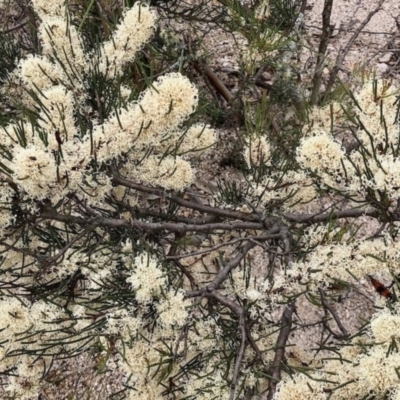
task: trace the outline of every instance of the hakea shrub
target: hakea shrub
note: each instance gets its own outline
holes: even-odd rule
[[[334,284],[350,281],[351,286],[370,274],[398,281],[396,271],[400,258],[397,222],[400,218],[399,151],[399,123],[394,88],[381,81],[369,80],[343,104],[335,103],[311,110],[292,158],[288,159],[267,134],[247,135],[244,152],[243,182],[222,184],[204,201],[188,188],[195,179],[194,159],[211,147],[217,138],[213,129],[192,119],[199,100],[198,90],[185,76],[173,71],[152,81],[143,74],[137,86],[125,78],[133,65],[140,65],[139,52],[152,37],[158,17],[149,6],[138,2],[121,13],[119,22],[105,39],[87,43],[81,29],[83,25],[62,1],[31,0],[39,20],[40,54],[26,54],[9,74],[0,91],[14,112],[8,124],[1,127],[0,224],[0,372],[4,377],[4,397],[19,399],[36,399],[56,361],[92,350],[106,367],[118,369],[125,377],[123,395],[129,399],[241,399],[268,392],[268,399],[315,399],[400,398],[398,343],[400,317],[395,294],[377,300],[378,309],[368,326],[350,334],[334,317],[342,333],[336,335],[325,316],[312,325],[321,327],[321,342],[301,349],[290,334],[297,326],[305,328],[295,316],[295,304],[305,298],[331,313],[325,293]],[[364,215],[385,223],[378,233],[367,238],[357,235],[357,219]],[[255,20],[265,22],[269,14],[267,2],[263,2]],[[346,143],[338,139],[336,128],[346,131]],[[325,343],[332,335],[336,341],[331,348]],[[280,321],[275,320],[277,312],[283,311]],[[300,363],[289,354],[300,354]],[[319,212],[321,201],[329,206]]]
[[[2,90],[13,105],[24,111],[10,124],[1,128],[2,170],[1,200],[3,205],[1,214],[2,256],[2,287],[1,358],[3,374],[13,372],[5,391],[10,396],[27,399],[37,394],[48,364],[57,354],[81,352],[96,344],[109,347],[107,337],[121,336],[120,361],[129,376],[134,373],[131,383],[135,388],[131,398],[157,397],[160,390],[145,383],[149,360],[158,361],[161,355],[154,343],[176,341],[176,329],[183,326],[187,318],[190,301],[184,299],[182,291],[173,289],[167,273],[155,257],[143,252],[136,256],[129,239],[120,254],[108,248],[98,249],[96,242],[102,232],[89,228],[93,236],[78,240],[63,253],[62,258],[52,265],[44,261],[45,257],[57,253],[54,240],[67,244],[70,231],[62,222],[38,222],[37,232],[28,231],[22,237],[18,227],[25,216],[39,214],[44,205],[59,207],[65,211],[72,205],[68,199],[75,198],[81,206],[113,210],[107,202],[112,198],[136,204],[137,196],[113,185],[107,167],[116,161],[120,173],[127,178],[168,189],[182,190],[194,180],[194,173],[189,157],[198,156],[215,143],[215,132],[207,126],[199,124],[184,125],[188,118],[195,110],[198,102],[198,90],[188,79],[179,73],[172,73],[161,76],[133,102],[126,101],[133,90],[121,85],[118,89],[123,99],[108,116],[101,120],[95,116],[89,103],[90,80],[95,76],[111,85],[116,83],[126,64],[132,62],[140,49],[152,36],[156,20],[155,12],[145,4],[137,3],[125,11],[111,38],[94,50],[88,50],[63,1],[47,2],[35,0],[32,5],[40,20],[38,31],[42,50],[40,55],[28,55],[20,60]],[[42,289],[57,282],[69,282],[79,276],[87,278],[85,293],[92,292],[85,300],[73,301],[65,307],[57,300],[57,294],[45,296]],[[122,265],[126,266],[121,288],[135,293],[137,303],[124,306],[110,303],[100,293]],[[131,342],[145,327],[149,318],[159,321],[159,327],[152,331],[152,341]],[[104,307],[109,309],[98,324],[95,315]],[[93,315],[87,305],[94,301],[93,308],[98,310]],[[80,215],[73,205],[68,215]],[[12,287],[11,298],[3,291]],[[82,120],[90,114],[90,122]],[[23,344],[29,339],[30,345]]]
[[[308,124],[304,127],[299,145],[296,151],[296,160],[300,170],[267,174],[260,180],[251,183],[252,189],[251,195],[265,203],[287,199],[280,205],[283,210],[299,212],[297,219],[292,213],[285,216],[300,222],[303,212],[312,210],[321,199],[344,202],[348,208],[358,209],[371,217],[387,219],[387,229],[380,229],[378,235],[358,237],[333,220],[330,224],[306,229],[298,241],[305,254],[276,273],[273,283],[269,288],[269,299],[279,305],[304,293],[313,296],[339,282],[356,282],[376,274],[384,280],[393,280],[393,286],[398,280],[398,267],[400,263],[400,243],[398,239],[398,208],[400,203],[399,164],[400,125],[398,115],[398,89],[384,81],[366,80],[363,86],[352,94],[351,106],[333,102],[324,107],[311,110]],[[332,349],[332,354],[318,357],[307,351],[302,352],[303,365],[309,366],[306,373],[299,373],[297,367],[278,383],[273,399],[277,400],[298,399],[336,399],[340,400],[372,398],[383,399],[398,399],[400,391],[400,377],[399,373],[400,353],[398,349],[400,326],[397,298],[382,284],[374,282],[382,296],[376,303],[380,310],[373,315],[369,326],[352,336],[344,329],[339,336],[340,341]],[[244,155],[249,165],[258,166],[262,157],[267,159],[266,166],[271,165],[271,158],[265,155],[271,146],[263,137],[253,141]],[[347,132],[346,140],[340,140],[334,136],[339,127]],[[288,196],[289,190],[294,192],[292,196]]]

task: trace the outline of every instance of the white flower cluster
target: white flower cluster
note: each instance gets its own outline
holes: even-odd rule
[[[131,276],[127,280],[127,281],[135,292],[137,300],[142,303],[151,302],[154,297],[159,297],[162,291],[165,290],[167,281],[165,275],[159,267],[157,259],[146,254],[143,254],[136,257],[130,264],[133,269]]]
[[[311,377],[304,374],[298,374],[293,377],[293,379],[288,378],[283,380],[278,383],[277,390],[273,398],[275,400],[323,400],[327,399],[327,395],[323,390],[323,385],[317,380],[323,378],[323,374],[315,374]]]
[[[36,0],[32,3],[42,22],[38,30],[43,50],[43,55],[27,56],[10,76],[16,86],[23,88],[18,98],[29,108],[39,111],[38,128],[25,121],[24,135],[26,143],[19,144],[20,133],[17,126],[11,125],[0,131],[2,142],[9,147],[13,161],[5,163],[13,172],[13,179],[25,192],[29,199],[41,199],[50,198],[56,203],[69,193],[78,192],[91,204],[98,205],[104,196],[112,191],[110,180],[107,176],[94,170],[91,163],[95,159],[101,163],[127,153],[127,161],[123,170],[129,178],[171,189],[182,189],[194,180],[194,171],[186,157],[200,153],[210,147],[215,141],[215,133],[210,127],[198,124],[181,131],[181,125],[196,108],[198,99],[197,89],[182,74],[172,73],[159,78],[150,88],[143,92],[137,102],[129,104],[126,109],[120,108],[102,124],[95,124],[91,137],[78,129],[76,113],[87,109],[85,103],[87,96],[84,75],[96,64],[105,75],[115,77],[126,63],[132,61],[140,48],[152,35],[156,17],[154,11],[145,4],[137,3],[130,9],[125,11],[122,19],[109,42],[103,43],[99,55],[85,53],[82,39],[70,20],[63,1],[49,2]]]
[[[303,291],[306,285],[310,290],[317,291],[319,287],[326,287],[338,280],[364,279],[367,274],[382,276],[390,279],[392,269],[400,263],[400,242],[392,239],[389,235],[369,240],[361,238],[357,240],[339,242],[333,238],[329,239],[327,235],[327,227],[321,227],[317,233],[309,232],[310,242],[306,243],[307,235],[303,240],[304,246],[310,249],[304,260],[292,263],[290,268],[283,270],[276,276],[274,288],[284,287],[288,293],[299,293]],[[289,280],[296,277],[300,279]]]
[[[61,16],[65,15],[65,0],[56,0],[52,1],[40,0],[32,0],[32,4],[35,11],[42,20],[47,16]]]
[[[49,342],[62,340],[65,335],[60,327],[71,329],[71,322],[61,322],[62,318],[66,321],[66,314],[57,306],[40,301],[31,305],[20,299],[9,297],[0,300],[1,317],[0,330],[0,358],[2,371],[16,369],[5,388],[10,397],[27,400],[39,394],[40,384],[46,363],[51,361],[51,356],[44,355]],[[30,342],[31,355],[15,356],[27,347],[26,341]],[[43,355],[39,362],[36,353]],[[60,344],[51,349],[56,352],[56,347],[61,348]]]
[[[101,52],[98,65],[101,72],[113,77],[120,73],[123,65],[133,60],[140,49],[150,38],[153,33],[156,19],[156,15],[148,5],[144,3],[136,3],[133,7],[125,11],[121,22],[113,33],[111,39],[103,44],[101,48]]]
[[[41,55],[29,55],[20,62],[9,78],[14,88],[9,93],[38,117],[35,124],[23,119],[0,129],[0,139],[10,159],[3,162],[11,174],[1,178],[0,197],[2,204],[0,226],[1,234],[12,221],[9,208],[16,191],[21,201],[21,210],[33,214],[38,211],[37,201],[46,199],[59,206],[59,211],[75,217],[75,210],[61,202],[72,193],[89,205],[106,207],[104,199],[108,194],[134,205],[136,199],[124,189],[112,187],[110,179],[99,167],[114,158],[123,157],[124,163],[121,172],[130,178],[169,189],[182,189],[193,181],[195,175],[188,159],[207,150],[215,141],[215,131],[205,124],[184,125],[198,104],[198,91],[190,81],[179,73],[171,73],[159,78],[132,103],[127,102],[101,123],[94,117],[90,135],[81,129],[80,117],[88,111],[88,76],[93,70],[100,71],[105,79],[116,82],[126,63],[131,62],[138,51],[153,33],[156,17],[154,11],[146,4],[137,3],[123,13],[121,21],[109,41],[102,44],[99,52],[86,53],[83,40],[65,6],[64,1],[45,2],[41,0],[33,0],[32,4],[41,21],[38,31],[43,51]],[[79,340],[97,317],[96,298],[124,259],[131,270],[127,280],[135,306],[99,315],[107,322],[103,334],[122,337],[120,366],[129,374],[134,373],[136,391],[129,394],[132,398],[160,399],[163,390],[156,380],[150,385],[145,373],[150,362],[158,362],[161,356],[156,347],[164,343],[176,348],[178,335],[188,321],[191,302],[185,298],[182,290],[172,291],[166,273],[155,258],[142,253],[131,260],[132,244],[126,241],[123,255],[112,252],[107,247],[87,252],[94,247],[90,235],[59,252],[42,237],[25,235],[8,237],[15,250],[1,246],[2,281],[33,285],[59,282],[81,274],[85,283],[77,282],[73,295],[78,297],[68,307],[68,313],[39,301],[30,304],[12,299],[1,300],[2,318],[0,333],[2,369],[15,368],[9,382],[10,397],[26,398],[36,395],[44,371],[36,367],[47,362],[45,341],[64,343],[51,348],[51,352],[73,351],[81,345]],[[72,233],[62,222],[39,221],[35,226],[39,230],[52,231],[60,244],[70,242]],[[23,336],[29,337],[25,350],[38,352],[31,358],[23,358],[16,364],[12,354],[20,349]],[[54,255],[56,261],[45,267],[28,253]],[[99,227],[92,232],[106,242],[110,239]],[[154,329],[150,335],[146,323],[154,315]],[[132,90],[122,86],[121,93],[126,100]],[[137,334],[139,339],[132,344],[132,338]],[[103,335],[99,340],[106,345],[106,340]],[[88,310],[86,300],[93,307]],[[35,357],[41,359],[34,366]]]
[[[400,126],[397,118],[397,108],[394,95],[399,91],[391,87],[385,81],[367,81],[359,92],[355,94],[356,107],[353,112],[358,129],[354,131],[356,147],[347,154],[340,144],[333,136],[330,128],[341,118],[341,108],[334,102],[331,107],[313,111],[310,117],[311,131],[306,132],[297,150],[297,160],[302,168],[313,172],[319,177],[322,184],[347,193],[353,196],[361,196],[365,198],[367,190],[379,191],[387,194],[390,200],[397,200],[400,196],[400,178],[397,172],[400,165],[400,160],[397,153]]]
[[[55,60],[67,68],[66,71],[70,73],[81,73],[87,63],[87,58],[85,55],[81,38],[76,29],[66,18],[53,15],[49,15],[42,18],[42,22],[39,28],[39,36],[42,42],[43,54],[44,55]]]
[[[373,395],[377,398],[384,398],[390,400],[398,400],[400,391],[400,379],[398,371],[400,363],[400,354],[396,348],[399,344],[400,320],[400,309],[396,302],[392,310],[385,307],[372,317],[370,333],[370,339],[355,337],[348,345],[342,348],[335,358],[323,362],[323,366],[318,372],[305,375],[299,374],[285,377],[278,385],[277,391],[274,397],[275,400],[304,399],[310,398],[324,400],[330,399],[337,400],[360,399]],[[304,397],[298,397],[302,392]]]
[[[199,154],[211,146],[215,141],[215,132],[207,126],[195,125],[185,132],[178,129],[180,124],[193,112],[197,105],[198,99],[198,91],[188,79],[177,73],[171,73],[160,78],[139,97],[138,102],[118,111],[118,115],[113,115],[103,124],[95,127],[93,134],[94,140],[98,144],[97,157],[98,161],[105,161],[126,152],[131,164],[122,169],[128,178],[141,180],[146,183],[160,185],[167,189],[182,189],[191,183],[194,178],[194,172],[188,161],[184,160],[184,156],[191,152]],[[172,153],[175,148],[182,156],[164,155],[168,150]],[[152,153],[148,154],[148,149],[152,147]],[[131,165],[138,164],[134,169]]]

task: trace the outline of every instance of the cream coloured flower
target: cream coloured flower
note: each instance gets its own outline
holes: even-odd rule
[[[207,125],[201,124],[193,124],[184,134],[181,129],[173,132],[168,132],[167,137],[161,141],[158,145],[156,143],[156,148],[161,151],[177,147],[177,153],[184,157],[199,156],[216,143],[216,131]]]
[[[359,366],[357,366],[358,384],[359,392],[367,394],[370,393],[375,393],[378,395],[384,395],[387,391],[397,387],[400,383],[400,379],[398,374],[398,370],[400,363],[400,354],[397,352],[392,352],[388,355],[386,348],[378,345],[373,347],[365,354],[361,355],[358,359]]]
[[[188,162],[178,157],[175,158],[171,157],[167,157],[163,159],[154,156],[150,156],[132,171],[132,175],[144,182],[149,184],[162,186],[166,189],[180,190],[186,187],[192,183],[194,179],[194,171]]]
[[[324,391],[323,382],[317,380],[323,380],[324,376],[320,373],[315,373],[312,377],[304,374],[297,374],[291,377],[289,376],[278,383],[276,392],[273,398],[275,400],[327,400],[327,395]]]
[[[49,185],[57,180],[57,173],[54,158],[48,151],[33,145],[23,148],[15,149],[13,160],[14,178],[19,185],[27,192],[29,196],[41,199],[45,198],[49,193]]]
[[[101,54],[99,68],[102,73],[106,73],[112,77],[119,74],[124,64],[130,62],[135,58],[136,54],[145,43],[149,40],[153,33],[155,24],[156,16],[153,10],[145,3],[136,2],[133,7],[127,10],[124,14],[121,22],[112,36],[112,39],[104,43],[101,49]]]
[[[171,290],[165,294],[165,298],[160,299],[160,303],[158,304],[157,309],[159,313],[159,319],[160,323],[164,326],[173,326],[175,325],[179,327],[183,326],[188,316],[188,312],[186,308],[191,304],[190,301],[184,299],[184,291],[182,290],[177,291]]]
[[[297,160],[302,167],[310,169],[315,172],[327,170],[331,171],[341,167],[340,160],[345,155],[339,143],[335,142],[332,136],[325,133],[325,132],[321,132],[305,139],[302,139],[300,145],[297,150]]]
[[[64,18],[57,16],[45,16],[39,28],[39,35],[42,42],[43,54],[49,57],[55,58],[56,63],[61,63],[63,67],[73,75],[82,72],[87,65],[87,59],[83,50],[82,40],[75,27],[68,22]]]
[[[130,104],[127,109],[118,110],[118,115],[115,114],[109,117],[105,123],[94,128],[93,137],[98,148],[97,153],[97,160],[104,161],[113,158],[133,148],[140,149],[144,146],[153,145],[156,149],[172,132],[178,140],[179,136],[177,131],[180,124],[187,119],[197,106],[198,98],[198,92],[194,85],[185,77],[177,73],[172,73],[160,78],[150,87],[143,92],[137,103]],[[207,131],[206,140],[208,145],[213,132]],[[143,154],[136,150],[140,154],[136,157],[142,160]],[[201,147],[201,135],[199,135],[199,143]]]
[[[147,254],[140,254],[135,258],[130,266],[132,269],[131,275],[125,280],[130,284],[136,295],[137,301],[144,303],[150,302],[155,296],[159,296],[167,281],[165,276],[158,264],[157,259]]]
[[[63,16],[65,13],[65,0],[54,0],[50,1],[46,0],[32,0],[32,4],[36,13],[38,14],[41,19],[45,18],[47,16]]]
[[[266,165],[270,165],[271,150],[269,142],[263,137],[260,137],[255,140],[251,141],[246,148],[244,153],[244,157],[248,167],[257,166],[263,163]]]
[[[26,59],[21,60],[17,68],[19,75],[28,90],[30,89],[36,92],[47,90],[61,82],[66,80],[66,76],[62,68],[57,64],[53,64],[45,57],[37,55],[28,55]]]
[[[370,327],[371,329],[372,337],[378,342],[383,342],[389,345],[393,339],[400,340],[400,309],[397,303],[393,305],[393,309],[392,311],[386,307],[376,313],[372,318]]]
[[[66,141],[72,141],[77,134],[77,129],[75,125],[74,112],[74,101],[72,93],[66,90],[63,86],[56,85],[43,92],[43,97],[41,100],[43,105],[42,110],[40,113],[41,118],[38,123],[47,134],[47,140],[49,145],[49,149],[54,150],[58,150],[61,145]]]

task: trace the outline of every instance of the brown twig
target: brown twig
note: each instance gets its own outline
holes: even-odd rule
[[[246,336],[245,321],[244,312],[242,312],[239,319],[239,329],[241,336],[241,343],[237,353],[231,385],[230,396],[229,400],[234,400],[236,388],[239,376],[240,368],[243,359],[246,346]]]
[[[295,303],[291,303],[286,306],[282,316],[281,322],[281,326],[279,334],[275,348],[275,354],[270,374],[271,376],[268,387],[269,391],[268,393],[267,400],[272,400],[273,397],[276,391],[276,387],[281,378],[281,373],[282,365],[284,358],[286,343],[288,339],[291,329],[293,313],[295,309]]]
[[[333,0],[324,0],[324,7],[322,15],[323,23],[322,33],[321,40],[319,46],[316,66],[312,82],[312,91],[310,101],[310,105],[313,106],[317,104],[321,83],[323,66],[329,41],[331,35],[331,31],[330,20],[332,10]]]
[[[227,231],[240,229],[249,230],[260,230],[264,228],[263,224],[254,222],[244,222],[240,221],[236,222],[230,222],[212,223],[201,225],[195,225],[182,223],[178,222],[174,223],[164,222],[154,223],[140,220],[132,219],[130,221],[114,218],[96,217],[88,221],[86,218],[60,214],[54,211],[45,211],[40,214],[38,218],[46,220],[47,219],[68,223],[73,223],[82,226],[92,225],[96,227],[114,228],[137,229],[141,231],[167,231],[179,233],[183,233],[192,231],[197,232],[210,232],[221,229]]]
[[[380,215],[375,209],[354,209],[337,211],[319,214],[296,214],[292,213],[283,215],[289,222],[304,223],[315,223],[327,221],[334,219],[351,218],[357,218],[361,216],[368,216],[376,218]]]
[[[202,75],[204,74],[208,79],[209,81],[214,87],[229,104],[231,104],[234,98],[234,97],[227,87],[225,85],[211,69],[209,66],[205,65],[201,66],[198,61],[194,61],[192,64],[196,71]]]
[[[176,259],[174,260],[181,259],[191,257],[208,253],[216,250],[222,247],[229,246],[238,242],[246,240],[254,241],[258,240],[262,240],[264,241],[270,239],[276,239],[281,237],[281,235],[279,234],[270,234],[272,235],[264,236],[252,236],[241,238],[237,238],[232,240],[228,242],[223,243],[204,250],[199,251],[186,254],[176,255],[171,256],[169,255],[165,258],[168,259]]]
[[[30,33],[32,41],[34,51],[36,54],[39,50],[39,41],[38,34],[36,17],[32,6],[28,6],[28,21],[30,29]]]
[[[23,21],[23,22],[19,24],[9,28],[7,28],[1,31],[0,32],[1,35],[5,35],[10,33],[23,27],[28,24],[28,21]]]
[[[220,285],[226,278],[230,271],[237,266],[246,255],[252,248],[256,246],[256,243],[250,241],[242,246],[242,248],[234,258],[228,263],[225,266],[216,276],[212,282],[206,287],[207,291],[212,292],[217,289]],[[272,230],[260,236],[268,235],[276,232],[279,228],[277,227],[275,231]]]
[[[209,206],[204,204],[200,204],[197,202],[185,200],[177,195],[167,193],[162,189],[148,187],[125,179],[118,175],[117,171],[112,171],[113,178],[112,181],[123,186],[143,192],[156,194],[161,197],[165,197],[175,203],[184,207],[222,217],[237,219],[244,221],[258,221],[259,219],[257,215],[235,211]],[[271,223],[269,224],[274,224],[279,220],[276,218],[269,218],[266,222],[264,219],[264,224]]]
[[[339,50],[335,63],[335,65],[330,73],[325,93],[324,98],[326,99],[329,95],[332,88],[336,80],[337,75],[339,71],[343,64],[345,58],[354,42],[357,38],[363,29],[369,22],[374,15],[381,10],[381,8],[385,0],[379,0],[378,4],[368,15],[365,19],[356,30],[344,48]]]
[[[321,298],[321,302],[324,308],[325,316],[324,327],[337,339],[342,339],[346,337],[349,335],[347,331],[343,325],[337,314],[333,309],[328,302],[324,292],[322,288],[318,288]],[[327,322],[327,311],[329,311],[339,328],[343,335],[339,335],[333,332],[330,328]]]
[[[173,258],[176,257],[178,246],[176,243],[176,241],[185,237],[185,234],[175,234],[175,239],[171,246],[167,256],[167,260],[168,258],[172,259],[175,264],[182,272],[188,279],[191,285],[191,288],[194,289],[197,287],[195,280],[192,275],[188,272],[184,266],[182,266],[180,262],[176,259]]]

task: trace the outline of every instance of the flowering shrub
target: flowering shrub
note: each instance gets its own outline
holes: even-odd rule
[[[331,305],[335,298],[327,292],[339,283],[355,288],[363,278],[375,276],[397,282],[399,258],[398,222],[400,218],[399,149],[399,124],[396,90],[383,81],[367,80],[344,104],[335,102],[310,110],[292,159],[267,135],[254,133],[243,139],[243,183],[225,183],[205,199],[189,187],[197,181],[195,165],[217,141],[216,132],[209,125],[194,121],[200,93],[193,83],[179,72],[165,73],[151,79],[145,74],[140,52],[152,38],[158,16],[149,5],[137,2],[122,12],[114,30],[103,40],[88,41],[81,29],[83,22],[61,1],[32,0],[39,25],[40,53],[21,56],[0,89],[13,111],[12,118],[1,127],[0,193],[2,205],[0,216],[0,371],[5,377],[4,391],[9,398],[29,399],[37,397],[51,372],[53,361],[93,351],[125,375],[124,397],[130,399],[241,399],[264,393],[268,399],[313,399],[400,398],[398,366],[399,313],[396,294],[375,299],[380,308],[366,326],[353,328],[340,320]],[[322,341],[301,349],[291,334],[306,326],[296,315],[296,305],[307,301],[325,313],[314,325],[320,328]],[[373,235],[358,233],[360,216],[384,223]],[[270,11],[265,0],[256,11],[257,21],[266,21]],[[345,129],[347,143],[338,139],[337,127]],[[141,77],[132,83],[130,73],[135,67]],[[290,354],[300,354],[300,363]]]

